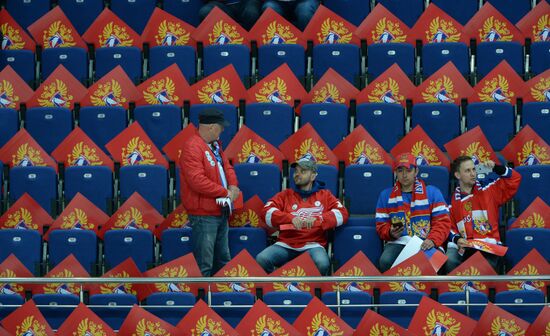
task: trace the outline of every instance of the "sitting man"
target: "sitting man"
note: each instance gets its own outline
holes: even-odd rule
[[[324,188],[324,182],[316,181],[317,173],[317,166],[315,162],[305,157],[290,165],[295,169],[293,177],[295,182],[295,188],[281,191],[268,201],[264,207],[263,214],[267,225],[280,231],[277,242],[265,249],[257,255],[256,260],[268,274],[276,268],[281,266],[304,252],[308,252],[322,275],[327,275],[330,267],[329,257],[325,249],[327,242],[327,231],[343,224],[347,221],[348,215],[347,210],[337,198],[329,191]]]
[[[398,156],[394,166],[397,182],[393,187],[382,191],[378,199],[376,211],[376,230],[381,239],[387,242],[379,261],[380,271],[384,272],[390,269],[402,250],[412,236],[417,236],[424,240],[421,246],[422,251],[434,248],[439,248],[448,238],[451,223],[446,203],[439,189],[431,185],[427,186],[422,180],[417,178],[418,170],[415,157],[409,153],[404,153]]]
[[[450,213],[452,223],[447,252],[448,259],[445,267],[449,273],[477,251],[472,248],[464,248],[468,240],[477,240],[495,244],[501,244],[499,232],[499,208],[514,196],[518,189],[521,181],[521,175],[516,171],[508,167],[497,165],[492,161],[488,161],[482,164],[501,177],[483,187],[479,183],[474,162],[470,156],[460,156],[454,160],[451,166],[451,171],[459,182],[451,201]],[[492,253],[481,252],[494,269],[497,270],[498,263],[500,258]]]

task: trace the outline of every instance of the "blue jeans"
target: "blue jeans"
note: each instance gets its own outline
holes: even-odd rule
[[[213,275],[231,260],[228,242],[228,225],[226,217],[218,216],[199,216],[189,215],[189,223],[192,228],[192,237],[193,253],[202,275],[205,277]]]
[[[319,0],[306,0],[286,1],[268,0],[264,2],[262,8],[262,12],[269,7],[276,11],[279,14],[286,18],[293,16],[295,18],[294,23],[296,27],[303,31],[307,25],[314,14],[319,5]]]
[[[256,260],[259,264],[268,274],[274,271],[276,267],[280,267],[289,261],[294,259],[302,253],[307,251],[311,256],[321,275],[327,275],[330,267],[330,263],[328,255],[325,249],[321,247],[317,247],[302,251],[297,251],[277,245],[271,245],[256,256]]]
[[[400,244],[395,244],[386,244],[382,253],[380,257],[379,264],[379,269],[381,273],[382,273],[390,269],[393,264],[405,246]]]

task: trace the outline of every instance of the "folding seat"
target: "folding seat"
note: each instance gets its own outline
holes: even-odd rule
[[[342,141],[349,132],[349,124],[348,107],[344,104],[314,103],[316,104],[305,104],[302,106],[300,122],[302,126],[308,123],[310,123],[327,145],[332,149]]]
[[[55,203],[57,199],[57,175],[55,171],[52,167],[42,166],[31,166],[25,167],[17,166],[10,169],[9,174],[9,187],[10,203],[12,204],[25,193],[27,193],[36,201],[49,213],[53,213],[56,208]]]
[[[515,196],[515,198],[518,202],[518,214],[525,210],[537,196],[542,198],[547,204],[550,203],[550,190],[548,187],[550,184],[550,165],[535,165],[531,166],[520,166],[515,168],[522,176],[522,180],[518,191]]]
[[[123,107],[115,106],[94,106],[92,107],[82,107],[79,112],[79,126],[92,140],[97,145],[104,151],[106,151],[105,145],[113,138],[126,128],[128,123],[127,111]]]
[[[235,257],[240,251],[244,249],[251,254],[251,256],[255,258],[257,254],[264,250],[267,245],[267,237],[266,232],[263,228],[245,227],[233,228],[229,228],[228,236],[230,253],[232,257]]]
[[[68,256],[72,254],[86,270],[90,274],[95,274],[96,270],[98,253],[97,237],[94,231],[90,230],[72,229],[68,230],[54,230],[49,233],[48,245],[49,249],[49,261],[52,268],[64,260]]]
[[[69,47],[67,48],[50,48],[42,50],[41,59],[41,78],[46,79],[59,65],[63,65],[75,78],[84,83],[88,80],[88,73],[89,71],[87,50],[77,47]]]
[[[21,306],[22,305],[23,305],[25,301],[23,297],[19,295],[7,294],[0,294],[0,320],[4,319],[7,316],[17,309],[18,309],[17,305]],[[15,307],[6,307],[10,305],[12,305]]]
[[[104,6],[103,0],[58,0],[58,4],[77,31],[81,35],[83,35],[96,18],[100,15],[103,10]]]
[[[131,294],[98,294],[90,296],[88,305],[91,310],[114,330],[118,330],[129,313],[133,305],[138,303],[136,296]]]
[[[360,226],[345,226],[336,229],[334,234],[333,259],[336,264],[336,268],[341,267],[359,251],[363,252],[373,264],[377,265],[382,251],[382,243],[374,227]]]
[[[374,217],[358,216],[350,216],[346,224],[345,223],[346,227],[354,226],[363,227],[375,227],[376,223],[374,222],[376,222]]]
[[[378,0],[377,2],[381,3],[385,7],[402,21],[409,27],[413,27],[417,20],[423,12],[424,8],[424,0]]]
[[[481,292],[469,292],[468,294],[469,298],[468,299],[470,304],[482,304],[477,306],[473,305],[468,308],[466,304],[466,292],[447,292],[445,293],[441,293],[438,298],[439,303],[443,304],[451,308],[464,315],[468,316],[473,319],[479,320],[488,301],[487,295]]]
[[[380,295],[380,304],[384,305],[391,304],[395,306],[379,306],[379,314],[389,319],[404,328],[407,328],[413,316],[417,309],[417,307],[421,300],[426,294],[423,292],[414,292],[411,291],[407,292],[385,292]],[[405,306],[410,305],[412,306]]]
[[[138,121],[157,148],[163,148],[182,128],[182,111],[180,106],[174,105],[153,105],[139,106],[134,109],[134,117],[135,121]]]
[[[446,42],[442,43],[430,43],[422,46],[422,73],[424,77],[428,77],[434,73],[451,60],[461,74],[467,76],[470,70],[469,59],[469,50],[466,44],[459,42]]]
[[[8,65],[28,84],[32,87],[34,86],[35,78],[35,55],[32,51],[28,50],[0,50],[0,71],[4,69]]]
[[[176,63],[189,83],[193,83],[196,79],[196,50],[191,46],[157,46],[149,48],[149,76],[151,77],[171,65]],[[170,3],[174,3],[178,0],[167,2]]]
[[[230,64],[234,66],[236,71],[241,79],[242,83],[247,83],[250,76],[250,50],[248,46],[236,44],[227,44],[225,45],[213,45],[205,46],[203,50],[204,76],[207,76],[221,69]]]
[[[42,243],[40,233],[34,230],[10,229],[2,229],[0,232],[0,246],[3,246],[0,250],[0,262],[4,261],[10,254],[14,254],[27,269],[36,276],[40,276],[40,265],[42,258]]]
[[[498,306],[519,318],[531,323],[533,323],[543,308],[546,304],[545,300],[545,296],[543,292],[538,290],[510,290],[496,293],[495,300],[495,304],[500,305]],[[537,305],[521,305],[523,304],[539,304]]]
[[[299,80],[300,79],[304,78],[306,73],[306,60],[304,47],[298,44],[267,44],[259,47],[258,50],[258,73],[261,78],[265,77],[282,64],[286,63]]]
[[[30,134],[40,145],[44,150],[50,153],[59,145],[72,130],[73,124],[73,118],[72,113],[69,109],[62,107],[38,107],[28,109],[25,115],[25,127]]]
[[[482,42],[477,45],[477,66],[478,80],[480,80],[502,61],[506,60],[513,69],[521,76],[524,72],[524,55],[523,46],[518,42],[500,42]]]
[[[405,43],[380,43],[376,44],[372,44],[367,47],[367,73],[369,82],[377,77],[395,63],[397,63],[406,75],[411,76],[415,75],[415,50],[412,45]]]
[[[141,306],[146,310],[167,322],[173,325],[177,325],[180,321],[194,305],[196,301],[194,295],[188,292],[176,292],[162,293],[153,293],[146,298],[146,305]],[[188,306],[186,307],[176,307],[178,306]],[[149,306],[158,306],[156,307],[147,307]]]
[[[42,314],[52,329],[57,330],[69,316],[80,302],[80,298],[76,295],[72,294],[35,294],[32,298],[35,304],[39,306],[39,310]],[[74,307],[64,307],[70,305]]]
[[[200,21],[199,10],[202,6],[204,4],[203,0],[174,0],[172,1],[166,1],[162,2],[164,10],[172,15],[173,15],[195,27],[199,25]]]
[[[346,307],[346,305],[368,305],[372,304],[372,298],[370,294],[366,292],[356,292],[346,291],[340,293],[339,303],[342,307],[331,307],[329,308],[339,315],[347,324],[353,328],[356,328],[364,315],[370,307],[366,306],[362,307]],[[326,292],[322,294],[322,302],[326,305],[338,305],[338,294],[335,292]]]
[[[134,46],[128,46],[124,47],[107,47],[97,48],[95,51],[95,74],[94,79],[98,80],[117,66],[120,65],[131,80],[135,83],[139,83],[142,77],[142,57],[140,49]]]
[[[432,0],[431,2],[435,4],[456,20],[462,25],[465,26],[470,19],[472,18],[479,8],[479,0],[463,0],[459,1],[449,0]]]
[[[104,212],[110,213],[112,209],[113,191],[113,173],[107,166],[73,166],[65,168],[64,181],[64,198],[66,205],[79,192]]]
[[[248,127],[267,141],[274,146],[277,147],[285,140],[292,135],[293,131],[294,117],[294,111],[292,106],[286,104],[274,103],[252,103],[246,105],[245,116],[245,124]]]
[[[550,41],[546,41],[542,42],[535,42],[531,44],[531,50],[530,59],[531,71],[534,75],[538,75],[542,73],[547,70],[550,66]]]
[[[105,233],[104,238],[104,247],[105,263],[106,269],[110,269],[118,265],[129,257],[131,257],[141,272],[145,272],[154,261],[154,246],[153,235],[150,230],[140,229],[124,229],[120,230],[110,230]]]
[[[189,227],[183,227],[185,228],[170,229],[164,230],[161,235],[161,259],[162,263],[166,263],[180,257],[193,252],[192,241],[192,229]]]
[[[316,180],[320,181],[325,183],[325,189],[330,190],[335,197],[339,197],[338,174],[338,170],[335,166],[329,165],[317,165],[317,176]],[[295,184],[293,176],[294,172],[294,168],[290,168],[289,179],[289,184],[291,188],[295,188]]]
[[[120,196],[123,201],[131,196],[136,191],[146,200],[161,214],[165,214],[168,210],[168,173],[167,169],[159,165],[132,165],[120,167]]]
[[[6,9],[19,25],[25,29],[30,25],[49,11],[51,6],[50,1],[38,0],[7,0],[5,3]]]
[[[461,122],[459,106],[449,103],[421,103],[413,105],[411,121],[411,129],[420,124],[422,128],[442,151],[445,151],[444,144],[460,135]]]
[[[386,165],[352,165],[345,168],[344,177],[344,195],[346,200],[349,205],[348,208],[351,214],[375,214],[378,196],[382,190],[392,187],[393,183],[393,172],[391,167]]]
[[[519,228],[506,231],[506,244],[508,247],[508,251],[506,255],[507,260],[512,267],[515,265],[534,248],[543,256],[548,260],[550,259],[550,249],[548,245],[548,242],[550,238],[550,229],[540,228]]]
[[[509,20],[510,20],[512,24],[515,24],[528,13],[531,9],[531,1],[529,0],[486,0],[492,5]]]
[[[273,305],[272,309],[290,324],[292,324],[301,313],[305,307],[312,299],[312,295],[308,292],[269,292],[264,294],[263,299],[264,303],[268,305],[268,306]],[[301,306],[303,307],[296,307]]]
[[[356,111],[356,126],[362,125],[377,142],[383,147],[385,151],[389,152],[405,134],[405,112],[403,106],[399,104],[377,103],[358,104]]]
[[[19,129],[19,117],[18,113],[15,109],[9,108],[0,108],[0,148],[11,139],[12,136],[16,134]],[[0,95],[0,102],[2,98]]]
[[[482,102],[484,103],[472,103],[468,104],[466,118],[466,125],[467,129],[472,129],[479,125],[480,127],[487,138],[493,150],[498,151],[502,150],[512,138],[514,134],[515,119],[514,112],[514,108],[512,104],[499,102],[491,103]]]
[[[156,0],[110,0],[110,6],[111,10],[126,23],[136,32],[141,35],[152,13],[156,6]]]
[[[529,125],[546,143],[550,143],[550,97],[548,97],[546,102],[528,102],[523,105],[521,122],[522,120],[522,126]]]
[[[367,17],[371,10],[369,3],[362,0],[325,0],[322,4],[334,12],[354,25],[359,26],[362,21]]]
[[[254,163],[234,164],[234,169],[238,179],[240,188],[243,194],[245,201],[257,194],[263,202],[267,202],[274,195],[281,190],[281,172],[278,165],[274,164]]]
[[[254,303],[254,295],[246,292],[218,292],[211,294],[211,305],[213,306],[213,310],[218,314],[230,325],[235,329],[237,326],[244,317]],[[249,307],[239,307],[237,306],[247,305]]]
[[[423,165],[419,167],[419,172],[418,176],[428,185],[432,185],[438,188],[441,192],[447,202],[449,202],[449,198],[450,194],[449,190],[450,188],[449,184],[450,180],[449,178],[450,174],[446,167],[440,166],[429,166]]]
[[[351,44],[320,44],[313,47],[313,74],[315,79],[321,78],[326,71],[331,68],[337,72],[349,82],[355,85],[359,83],[359,77],[361,74],[361,61],[360,50],[358,46]]]
[[[228,121],[231,124],[225,128],[220,137],[222,148],[226,148],[236,134],[238,129],[239,119],[237,108],[233,105],[227,104],[193,104],[190,109],[189,121],[198,127],[198,115],[202,110],[214,107],[222,111],[224,115],[224,119]]]

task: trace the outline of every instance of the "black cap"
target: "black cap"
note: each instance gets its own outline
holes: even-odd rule
[[[226,120],[225,120],[223,112],[217,109],[213,108],[208,108],[199,112],[199,124],[219,124],[227,128],[231,124]]]

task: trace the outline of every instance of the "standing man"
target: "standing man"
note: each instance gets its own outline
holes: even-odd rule
[[[199,114],[199,126],[197,131],[183,146],[180,162],[181,192],[182,202],[189,216],[189,220],[192,230],[193,254],[204,277],[209,276],[215,273],[230,261],[230,255],[228,241],[228,218],[233,201],[237,199],[239,191],[237,178],[233,168],[224,154],[219,143],[219,137],[225,127],[229,125],[221,111],[215,108],[202,110]]]
[[[267,202],[263,209],[263,214],[267,225],[280,231],[277,242],[265,249],[257,255],[256,259],[266,272],[270,273],[276,268],[295,258],[304,252],[308,252],[322,275],[327,275],[330,267],[329,257],[325,249],[327,242],[327,231],[342,225],[347,221],[348,215],[347,210],[337,198],[329,191],[324,188],[324,182],[316,181],[317,173],[317,167],[316,162],[307,158],[303,158],[291,165],[294,170],[295,188],[282,191],[277,194]]]
[[[516,171],[508,167],[497,165],[490,160],[482,164],[501,177],[483,187],[479,184],[474,162],[470,156],[460,156],[454,160],[451,166],[451,170],[454,176],[459,182],[452,198],[450,211],[452,223],[447,252],[448,259],[446,265],[447,272],[451,271],[476,252],[475,248],[464,248],[468,240],[478,240],[494,244],[502,244],[499,232],[499,208],[514,196],[518,189],[521,181],[521,175]],[[500,257],[486,252],[481,252],[496,271]]]
[[[395,186],[382,191],[378,199],[376,213],[376,230],[381,239],[386,241],[379,263],[381,273],[390,268],[412,236],[417,236],[424,240],[421,246],[422,251],[434,248],[439,248],[448,238],[451,223],[446,203],[440,191],[437,187],[425,184],[422,180],[417,178],[418,170],[415,157],[409,153],[403,153],[398,156],[394,167],[397,180]]]

